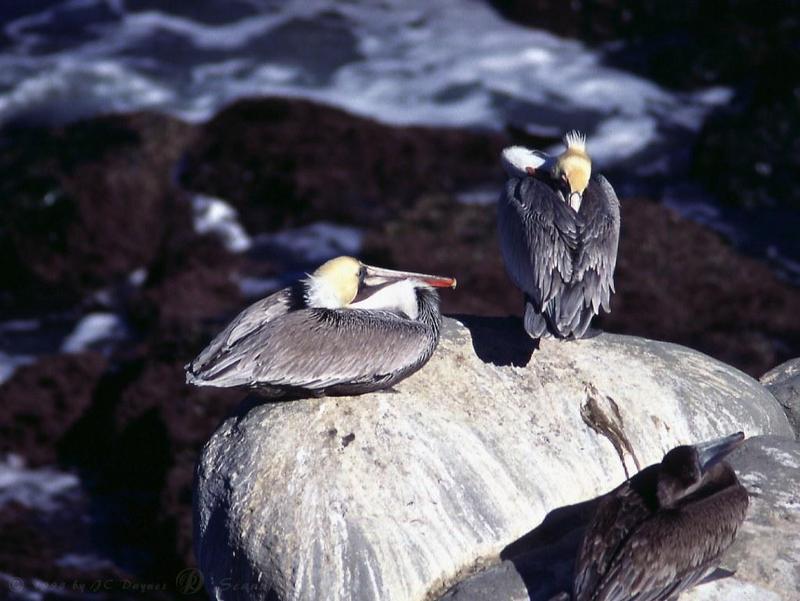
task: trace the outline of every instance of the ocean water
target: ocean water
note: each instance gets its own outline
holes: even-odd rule
[[[0,60],[0,120],[61,121],[102,111],[161,110],[195,122],[207,119],[222,106],[240,97],[271,94],[311,98],[392,124],[426,124],[501,128],[510,123],[534,133],[556,135],[568,128],[587,129],[594,158],[603,166],[629,158],[674,137],[697,129],[711,106],[728,101],[731,92],[717,87],[687,94],[671,93],[638,76],[603,65],[600,54],[577,42],[506,22],[481,0],[358,0],[338,3],[332,0],[158,2],[113,0],[39,0],[0,8],[3,27]]]

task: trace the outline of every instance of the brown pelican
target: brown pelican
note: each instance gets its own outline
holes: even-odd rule
[[[593,317],[602,309],[608,313],[614,288],[613,275],[616,263],[620,223],[619,202],[613,189],[602,175],[591,176],[591,161],[586,151],[585,136],[573,131],[564,136],[565,151],[558,157],[517,146],[506,148],[502,154],[502,162],[509,176],[498,204],[498,229],[504,261],[510,277],[525,294],[525,329],[533,339],[547,334],[562,338],[583,336]]]
[[[715,569],[722,554],[732,543],[738,528],[745,518],[748,502],[747,490],[740,484],[733,469],[722,459],[745,439],[740,433],[692,446],[678,446],[667,453],[661,461],[644,469],[603,498],[587,530],[576,563],[572,601],[664,601],[676,599],[681,592],[695,585]]]
[[[455,287],[456,279],[415,273],[389,270],[366,265],[351,257],[339,257],[325,263],[306,279],[256,302],[243,311],[186,367],[187,382],[199,386],[255,388],[268,395],[297,394],[329,395],[356,394],[389,387],[416,371],[429,360],[438,343],[441,320],[438,295],[432,287]]]

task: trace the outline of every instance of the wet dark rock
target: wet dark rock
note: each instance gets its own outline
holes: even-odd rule
[[[777,91],[759,89],[751,93],[744,93],[730,106],[720,111],[705,123],[696,146],[693,169],[696,176],[723,201],[751,208],[778,205],[800,210],[800,189],[797,185],[796,175],[800,169],[800,140],[794,132],[800,131],[800,86],[795,75],[787,76],[786,85]],[[793,68],[795,74],[800,72],[800,59]]]
[[[364,259],[370,263],[457,277],[458,284],[455,290],[447,290],[440,293],[443,311],[450,313],[488,315],[519,314],[522,306],[521,297],[507,276],[500,256],[494,206],[463,205],[448,195],[428,195],[420,198],[397,218],[387,222],[384,226],[369,233],[364,240]]]
[[[60,128],[6,129],[0,136],[0,194],[4,199],[0,206],[0,291],[0,307],[30,310],[38,306],[61,306],[79,301],[86,293],[125,277],[136,268],[146,265],[153,259],[171,221],[170,216],[189,209],[176,204],[171,182],[172,169],[186,143],[192,129],[177,120],[161,116],[140,114],[96,118]]]
[[[57,445],[66,432],[76,423],[91,404],[94,387],[108,364],[101,355],[94,353],[43,357],[33,365],[21,367],[10,380],[0,387],[0,407],[4,408],[0,414],[0,455],[12,453],[23,457],[27,464],[35,466],[55,463]]]
[[[796,15],[800,5],[797,1],[767,4],[753,0],[726,0],[710,3],[683,1],[666,4],[651,0],[629,4],[623,7],[607,0],[582,0],[566,3],[550,0],[491,0],[501,14],[517,22],[598,45],[607,42],[624,42],[605,47],[608,62],[645,75],[671,87],[690,88],[713,84],[734,84],[760,76],[778,79],[781,73],[790,73],[791,62],[800,56],[796,43],[800,28]]]
[[[146,279],[141,288],[130,298],[129,307],[135,323],[143,330],[149,332],[159,329],[159,336],[163,335],[163,329],[186,328],[234,310],[243,302],[234,278],[242,262],[238,256],[227,252],[219,241],[211,236],[197,236],[188,225],[178,228],[164,239],[158,254],[152,262]]]
[[[623,200],[620,250],[615,278],[617,293],[612,300],[612,312],[596,320],[596,325],[608,331],[638,335],[683,344],[702,351],[756,376],[772,366],[800,353],[800,324],[796,317],[800,291],[778,280],[765,264],[736,254],[719,236],[664,207],[645,200]],[[384,264],[451,275],[459,279],[458,289],[441,293],[443,311],[453,313],[501,314],[521,312],[521,295],[508,280],[497,248],[494,206],[462,205],[449,196],[423,197],[400,217],[365,239],[365,256]]]
[[[649,201],[629,200],[622,203],[622,230],[616,275],[617,293],[612,302],[612,312],[598,321],[599,327],[621,333],[637,333],[683,344],[702,351],[757,376],[770,367],[800,353],[800,322],[795,318],[800,301],[800,291],[779,280],[767,266],[760,262],[740,255],[717,235],[703,227],[680,217],[672,211]]]
[[[497,157],[505,139],[500,135],[443,128],[391,127],[332,108],[301,100],[269,98],[236,102],[201,128],[198,140],[189,151],[180,180],[189,189],[224,198],[238,207],[248,231],[269,231],[321,219],[361,225],[375,224],[403,210],[408,202],[422,192],[452,191],[484,180],[499,171]]]
[[[237,391],[191,389],[184,384],[182,361],[164,362],[157,359],[127,362],[106,375],[96,388],[94,403],[71,430],[60,446],[61,463],[81,469],[90,485],[89,493],[112,517],[103,527],[112,549],[138,556],[137,571],[148,577],[174,580],[176,573],[185,566],[194,564],[191,555],[190,491],[192,469],[200,448],[222,418],[242,397]]]
[[[159,520],[174,538],[173,547],[165,550],[186,565],[193,565],[191,515],[191,487],[195,463],[203,445],[220,422],[242,399],[241,391],[218,389],[201,389],[189,387],[184,384],[183,361],[169,363],[155,363],[147,367],[140,377],[123,394],[114,418],[120,430],[125,430],[148,414],[163,425],[163,439],[169,454],[169,461],[156,463],[165,467],[163,482],[152,490],[157,500],[156,512]]]
[[[133,577],[111,562],[90,556],[92,534],[81,513],[88,511],[85,499],[79,500],[76,504],[62,507],[61,515],[43,516],[41,509],[14,502],[0,505],[0,531],[4,532],[0,540],[0,570],[5,574],[13,575],[13,581],[0,580],[0,595],[5,599],[23,599],[25,589],[35,590],[34,579],[49,584],[48,599],[76,599],[80,591],[72,583],[113,582],[133,581]]]

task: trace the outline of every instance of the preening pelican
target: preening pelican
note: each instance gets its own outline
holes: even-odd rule
[[[722,554],[733,542],[736,532],[744,520],[748,505],[748,492],[739,482],[733,469],[722,460],[745,439],[740,433],[692,446],[679,446],[668,452],[660,463],[648,467],[605,496],[587,530],[576,563],[572,601],[670,601],[678,598],[679,594],[698,583],[717,567]]]
[[[525,295],[525,329],[533,339],[547,334],[562,338],[583,336],[593,317],[602,310],[610,312],[610,298],[614,291],[613,275],[616,263],[620,224],[619,202],[612,187],[602,175],[591,176],[591,160],[586,151],[585,136],[573,131],[564,136],[565,151],[556,157],[517,146],[506,148],[500,157],[509,177],[498,203],[498,230],[503,257],[509,276]]]
[[[339,257],[325,263],[306,279],[254,303],[239,314],[186,368],[187,382],[198,386],[243,387],[255,388],[268,395],[295,394],[331,395],[356,394],[389,387],[421,368],[430,358],[438,343],[441,318],[436,287],[455,287],[457,281],[452,278],[383,269],[363,264],[353,257]]]

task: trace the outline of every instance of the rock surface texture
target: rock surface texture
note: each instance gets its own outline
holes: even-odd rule
[[[772,436],[759,436],[748,440],[729,460],[751,495],[747,518],[737,534],[736,540],[724,556],[721,567],[725,570],[735,572],[734,576],[711,581],[700,585],[682,595],[679,601],[794,601],[800,588],[800,500],[800,443],[794,440]],[[502,555],[509,558],[456,584],[440,601],[482,601],[486,599],[502,599],[506,601],[547,601],[557,589],[569,585],[570,571],[584,527],[590,514],[579,507],[563,509],[564,518],[553,520],[561,529],[562,538],[554,539],[545,525],[507,548]],[[524,544],[527,537],[534,544]]]
[[[224,422],[204,448],[195,479],[195,547],[208,592],[219,599],[370,599],[417,600],[437,598],[464,577],[497,560],[502,550],[539,524],[550,511],[598,496],[679,443],[701,440],[742,429],[749,436],[764,434],[792,437],[791,428],[777,401],[755,379],[686,347],[605,333],[579,342],[542,341],[538,349],[525,335],[518,319],[463,318],[462,323],[447,318],[438,351],[427,366],[391,391],[355,397],[327,398],[268,404],[250,403]]]
[[[796,437],[800,440],[800,357],[779,365],[762,376],[760,380],[780,402],[794,430]]]

